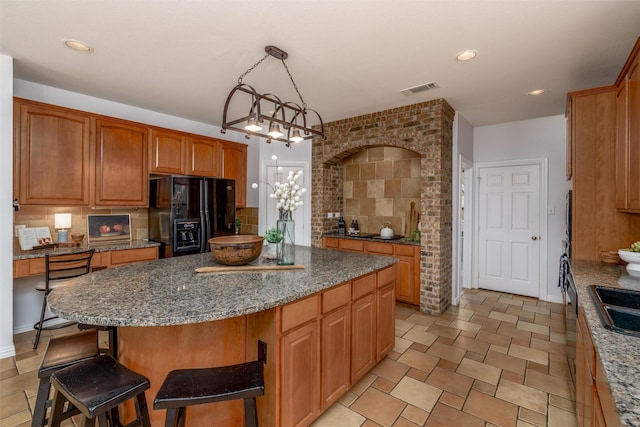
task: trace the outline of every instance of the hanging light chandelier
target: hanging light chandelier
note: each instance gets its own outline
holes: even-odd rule
[[[325,138],[322,118],[316,111],[308,108],[285,62],[288,53],[274,46],[266,46],[264,56],[238,78],[238,83],[229,94],[225,103],[223,114],[222,133],[229,129],[245,133],[246,139],[253,135],[265,138],[269,144],[273,140],[284,142],[287,147],[294,143],[315,137]],[[281,61],[300,99],[300,104],[292,102],[282,102],[275,94],[260,94],[252,86],[243,83],[243,78],[261,64],[269,55]],[[229,108],[233,97],[242,99],[251,104],[242,111],[248,111],[248,115],[233,119],[229,119]],[[319,122],[318,130],[308,126],[307,113],[313,113]]]

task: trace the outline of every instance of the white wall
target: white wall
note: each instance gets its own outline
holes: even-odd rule
[[[12,178],[13,128],[12,120],[13,102],[13,60],[10,56],[0,55],[0,148],[3,154],[0,158],[0,225],[0,271],[0,359],[15,355],[12,332],[13,316],[12,246],[13,238]]]
[[[557,286],[558,280],[559,258],[562,252],[562,240],[565,236],[566,231],[565,216],[565,200],[566,194],[570,188],[570,182],[566,180],[566,121],[563,115],[548,117],[475,128],[473,148],[474,163],[537,158],[548,158],[548,211],[554,210],[555,214],[548,212],[547,221],[547,295],[540,295],[541,299],[549,301],[561,302],[561,293]]]

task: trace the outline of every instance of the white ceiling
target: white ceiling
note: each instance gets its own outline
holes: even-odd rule
[[[14,77],[219,126],[226,97],[238,81],[238,77],[263,56],[265,45],[276,45],[289,53],[287,64],[308,106],[318,111],[326,122],[444,97],[473,127],[565,113],[566,92],[613,83],[640,33],[640,1],[516,0],[507,1],[305,0],[0,0],[0,53],[14,57]],[[299,101],[280,61],[270,57],[243,79],[261,93],[272,92],[284,100]],[[62,46],[64,37],[85,41],[96,50],[90,54],[79,53]],[[439,88],[410,96],[402,95],[400,90],[431,81],[438,82]],[[475,60],[464,63],[453,60],[457,53],[468,48],[480,52]],[[525,93],[542,87],[549,92],[534,98]]]

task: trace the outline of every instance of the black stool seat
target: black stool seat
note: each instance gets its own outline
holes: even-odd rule
[[[111,410],[127,400],[135,398],[137,417],[137,426],[151,427],[145,397],[145,392],[150,386],[149,379],[125,367],[108,355],[101,355],[89,360],[55,372],[51,376],[51,382],[56,392],[54,396],[53,409],[51,417],[51,427],[57,427],[61,421],[58,417],[67,401],[77,408],[85,416],[85,425],[93,425],[94,418],[98,418],[100,427],[108,425],[107,419]]]
[[[256,397],[264,395],[264,365],[266,361],[266,343],[258,340],[258,360],[229,366],[194,369],[182,369],[171,371],[166,377],[157,394],[153,405],[154,409],[167,409],[165,427],[185,426],[186,420],[186,407],[188,406],[239,399],[243,399],[244,403],[245,422],[247,426],[256,427],[257,423]]]
[[[38,371],[38,376],[40,380],[31,425],[33,427],[40,427],[45,426],[47,422],[46,415],[46,408],[52,405],[49,397],[51,385],[50,380],[50,376],[56,371],[76,364],[91,359],[99,354],[98,343],[98,332],[95,330],[86,330],[88,331],[77,332],[56,336],[50,339],[49,343]],[[63,420],[80,412],[75,408],[73,408],[63,414]]]
[[[263,362],[259,361],[253,361],[236,365],[221,367],[197,369],[184,369],[171,371],[167,376],[154,401],[154,409],[164,409],[223,401],[256,397],[264,394]]]

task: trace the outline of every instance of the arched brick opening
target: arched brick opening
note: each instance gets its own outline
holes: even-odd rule
[[[421,216],[420,311],[439,315],[451,305],[452,200],[452,137],[454,110],[443,98],[426,102],[324,124],[327,140],[314,139],[312,150],[312,246],[321,246],[322,234],[336,230],[336,222],[327,218],[327,212],[343,212],[343,159],[363,149],[378,146],[391,146],[405,148],[421,155],[421,195],[420,210]]]

